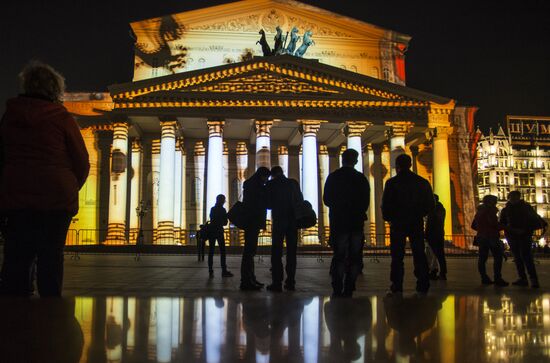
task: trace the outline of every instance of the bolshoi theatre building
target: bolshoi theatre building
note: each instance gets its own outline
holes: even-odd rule
[[[80,193],[80,212],[74,219],[68,244],[135,244],[141,226],[144,244],[189,244],[199,226],[205,222],[218,194],[226,195],[229,207],[242,198],[242,184],[258,167],[280,165],[288,176],[299,181],[306,200],[310,201],[318,216],[318,226],[300,232],[301,245],[326,245],[329,225],[328,212],[322,201],[324,182],[329,173],[340,166],[340,155],[347,147],[358,150],[361,158],[356,168],[367,176],[371,186],[371,202],[365,227],[368,246],[386,246],[388,228],[381,216],[380,203],[384,182],[394,174],[395,157],[403,152],[411,155],[415,172],[429,180],[447,211],[445,226],[448,239],[458,247],[468,248],[469,226],[475,210],[471,136],[475,107],[457,106],[455,100],[406,87],[405,54],[411,37],[292,0],[244,0],[226,4],[135,22],[131,26],[135,42],[134,77],[130,82],[108,86],[108,92],[66,93],[65,105],[78,121],[90,155],[91,169],[89,178]],[[229,226],[226,233],[232,245],[242,244],[241,232]],[[262,235],[268,244],[270,222]]]

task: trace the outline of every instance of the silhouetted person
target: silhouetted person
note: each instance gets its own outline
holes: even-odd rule
[[[498,222],[497,214],[498,210],[496,206],[498,200],[496,196],[492,195],[487,195],[482,198],[482,203],[478,208],[471,227],[477,231],[476,239],[479,248],[478,263],[478,270],[480,274],[483,285],[494,284],[498,286],[507,286],[508,283],[502,279],[501,273],[503,256],[503,249],[500,240],[500,231],[504,229],[504,226]],[[488,258],[489,250],[492,253],[494,261],[494,281],[489,278],[486,271],[486,262]]]
[[[434,327],[437,320],[438,311],[442,308],[442,302],[446,299],[443,297],[429,297],[420,299],[416,297],[399,299],[395,299],[386,297],[383,302],[386,313],[386,320],[389,326],[398,333],[398,343],[396,351],[402,356],[409,355],[422,357],[424,354],[422,347],[420,346],[422,334]],[[447,349],[443,345],[440,349]],[[426,361],[422,359],[418,361]]]
[[[384,220],[390,223],[391,276],[390,277],[392,284],[390,288],[391,293],[402,293],[403,288],[405,245],[406,237],[410,242],[413,256],[414,272],[417,280],[416,291],[421,294],[428,293],[429,287],[428,266],[424,246],[424,231],[423,218],[434,209],[435,204],[432,189],[428,181],[414,173],[410,170],[411,164],[411,158],[405,154],[401,154],[395,159],[396,175],[386,181],[383,193],[381,207]]]
[[[359,337],[365,335],[372,325],[372,306],[369,299],[339,299],[331,298],[324,306],[324,311],[325,319],[330,335],[329,362],[347,362],[356,361],[365,355],[358,343]]]
[[[439,200],[438,195],[434,194],[435,202],[435,207],[432,211],[428,213],[426,221],[425,235],[426,239],[438,262],[439,266],[439,279],[446,280],[447,269],[444,246],[445,234],[444,226],[445,222],[446,211],[443,205]]]
[[[213,259],[216,240],[220,250],[220,255],[222,271],[222,277],[231,277],[234,275],[229,271],[227,270],[224,231],[224,226],[228,224],[227,212],[224,206],[226,200],[225,195],[221,194],[216,197],[216,204],[210,209],[210,222],[208,230],[209,238],[209,254],[208,258],[209,276],[213,277],[214,273],[213,268]]]
[[[266,228],[267,197],[265,184],[269,178],[270,172],[266,167],[259,167],[253,176],[246,180],[243,185],[243,203],[247,217],[247,221],[245,229],[245,242],[241,266],[241,281],[240,288],[243,290],[258,290],[264,286],[257,281],[254,271],[254,258],[257,248],[259,231]]]
[[[266,186],[268,198],[268,208],[271,208],[272,228],[271,263],[272,269],[272,284],[267,286],[268,290],[276,292],[282,291],[282,284],[284,276],[282,263],[283,247],[284,240],[286,240],[287,253],[286,256],[286,273],[287,277],[284,286],[288,290],[295,290],[295,284],[296,263],[297,243],[297,228],[294,210],[295,205],[303,200],[303,196],[300,190],[299,184],[296,180],[287,178],[284,174],[281,166],[276,166],[271,169],[271,180],[267,182]]]
[[[362,174],[353,168],[358,161],[358,152],[353,149],[347,149],[342,155],[342,167],[329,174],[325,183],[323,201],[329,208],[330,230],[330,241],[334,254],[331,269],[333,296],[346,296],[351,297],[355,287],[355,283],[362,266],[362,251],[364,236],[364,223],[369,205],[370,187],[367,178]]]
[[[89,170],[88,154],[78,126],[74,119],[61,103],[64,87],[64,78],[48,65],[32,62],[19,74],[24,94],[8,100],[5,113],[2,118],[0,132],[1,172],[0,187],[0,211],[7,216],[2,289],[5,293],[15,295],[28,295],[31,290],[31,267],[36,258],[38,291],[41,296],[60,296],[62,291],[63,271],[63,250],[68,229],[72,218],[78,211],[78,192],[86,180]]]
[[[501,210],[499,221],[504,227],[505,235],[513,255],[519,279],[511,284],[519,286],[528,286],[528,282],[526,272],[526,268],[531,281],[531,285],[534,289],[539,287],[539,283],[533,257],[532,248],[532,242],[534,229],[536,224],[540,218],[532,207],[528,203],[521,199],[521,193],[518,191],[511,191],[508,195],[508,201],[505,207]]]

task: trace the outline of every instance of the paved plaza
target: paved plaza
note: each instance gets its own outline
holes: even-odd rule
[[[319,260],[315,257],[298,257],[297,291],[278,293],[238,291],[240,258],[228,256],[228,265],[236,277],[222,279],[220,268],[216,269],[214,278],[209,279],[206,262],[198,262],[195,256],[144,255],[137,261],[133,255],[95,255],[81,254],[78,259],[66,254],[64,299],[24,299],[0,298],[0,361],[10,363],[59,362],[84,363],[251,362],[255,363],[302,362],[427,362],[459,363],[480,362],[550,362],[550,295],[548,291],[550,261],[541,260],[538,264],[542,288],[538,290],[516,287],[498,288],[481,286],[476,270],[476,258],[449,258],[448,282],[436,281],[427,297],[414,296],[411,257],[406,259],[405,295],[401,298],[387,297],[390,258],[382,257],[378,261],[366,258],[364,273],[359,279],[354,299],[331,298],[328,271],[331,259]],[[269,259],[256,258],[258,279],[269,282]],[[503,276],[510,281],[515,277],[512,260],[504,264]]]

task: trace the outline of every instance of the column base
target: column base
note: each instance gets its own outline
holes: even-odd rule
[[[385,227],[384,243],[385,246],[389,246],[390,244],[390,227],[389,223],[386,222],[384,227]]]
[[[125,229],[125,223],[109,223],[108,226],[107,236],[104,243],[108,245],[118,245],[127,243]]]
[[[376,224],[372,222],[370,222],[369,225],[369,229],[368,233],[370,238],[370,244],[374,246],[376,246]]]
[[[133,245],[137,244],[138,237],[139,233],[139,229],[137,228],[130,228],[129,230],[128,243]]]
[[[175,240],[173,239],[175,238],[174,233],[174,226],[173,221],[160,221],[159,220],[157,232],[158,230],[157,237],[155,243],[165,245],[170,244],[174,244]]]
[[[324,236],[324,244],[325,246],[329,246],[330,232],[330,226],[324,226],[324,232],[323,230]]]
[[[175,226],[173,230],[174,230],[174,243],[177,245],[182,245],[182,241],[181,237],[182,231],[180,227],[179,226]]]
[[[316,245],[320,244],[318,229],[318,225],[306,229],[302,229],[302,234],[301,232],[302,238],[301,243],[303,246],[310,245]]]

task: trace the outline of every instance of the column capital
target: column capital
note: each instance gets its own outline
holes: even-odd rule
[[[195,143],[194,152],[195,156],[203,156],[207,153],[206,152],[204,145],[202,141],[199,141]]]
[[[225,126],[225,121],[221,120],[208,120],[207,123],[209,135],[209,137],[222,137],[223,130],[224,124]]]
[[[152,140],[152,154],[160,154],[161,143],[160,139],[154,139],[156,140]]]
[[[172,120],[173,121],[162,121],[160,122],[161,128],[161,138],[175,138],[176,136],[176,128],[177,122]]]
[[[281,155],[288,155],[288,150],[287,146],[283,145],[282,145],[278,147],[278,154]]]
[[[248,155],[248,151],[247,148],[246,143],[241,141],[237,143],[236,152],[237,155]]]
[[[340,157],[343,153],[343,152],[347,150],[347,145],[341,145],[339,151],[339,153]]]
[[[450,126],[450,115],[454,109],[454,101],[452,101],[448,104],[444,105],[436,104],[432,102],[430,104],[430,108],[428,111],[428,127],[432,128],[439,126]]]
[[[409,121],[386,121],[384,124],[390,128],[386,131],[386,135],[388,138],[395,137],[402,137],[406,136],[406,135],[414,125],[414,123]]]
[[[116,140],[127,140],[128,136],[128,123],[126,122],[117,122],[113,123],[113,141]]]
[[[273,120],[255,120],[254,123],[256,133],[257,137],[262,136],[270,136],[270,130],[274,123]]]
[[[344,131],[346,136],[349,137],[361,137],[363,132],[370,126],[372,125],[372,123],[367,121],[347,121],[346,124]]]
[[[176,151],[181,151],[183,155],[185,153],[184,146],[184,139],[181,137],[177,137],[176,140]]]
[[[132,142],[131,147],[131,151],[134,152],[141,152],[143,151],[143,147],[140,139],[134,139]]]
[[[298,120],[298,121],[301,125],[302,132],[304,137],[311,136],[316,136],[317,133],[320,128],[321,123],[326,122],[327,121],[319,120]]]
[[[448,139],[449,135],[453,133],[453,127],[447,126],[438,126],[429,130],[427,134],[428,138],[432,140],[437,139]]]
[[[320,145],[319,146],[319,155],[328,155],[328,149],[326,145],[322,144]]]

